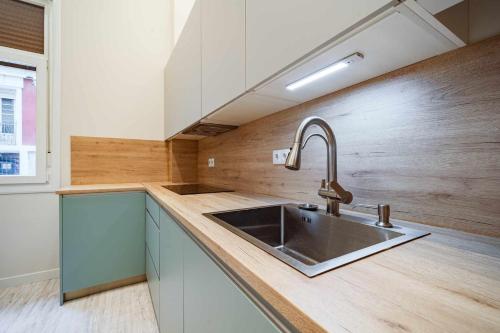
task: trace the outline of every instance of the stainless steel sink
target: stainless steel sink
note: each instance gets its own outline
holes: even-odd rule
[[[376,253],[429,234],[428,233],[400,226],[385,228],[374,226],[375,220],[344,214],[339,217],[326,215],[324,211],[308,211],[299,209],[297,205],[290,204],[262,207],[211,213],[204,215],[231,231],[310,277],[317,275]]]

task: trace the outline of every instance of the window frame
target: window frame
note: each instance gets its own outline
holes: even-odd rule
[[[44,7],[44,53],[41,54],[0,46],[0,50],[6,54],[17,56],[18,55],[37,58],[39,60],[45,59],[46,83],[44,98],[44,118],[45,126],[40,128],[45,132],[45,139],[37,150],[37,160],[39,153],[44,152],[39,161],[44,160],[44,164],[36,164],[43,167],[41,174],[29,179],[19,179],[23,176],[14,176],[12,181],[6,182],[0,181],[0,194],[47,193],[53,193],[60,185],[60,122],[61,68],[61,0],[20,0],[20,1]],[[37,120],[40,118],[37,110]],[[16,63],[15,58],[12,62]]]
[[[11,183],[13,184],[0,183],[0,195],[5,194],[53,193],[60,186],[61,172],[61,134],[60,130],[61,122],[61,20],[61,0],[19,0],[21,1],[37,5],[44,7],[44,55],[34,54],[38,56],[45,56],[48,61],[48,80],[47,85],[48,93],[47,98],[48,102],[47,110],[48,114],[47,125],[47,140],[46,169],[47,181],[43,183]],[[30,54],[30,52],[15,50],[14,51]],[[10,50],[14,49],[6,48]]]
[[[19,176],[15,175],[9,176],[0,176],[0,185],[7,184],[42,184],[48,182],[47,172],[48,136],[48,98],[49,94],[48,87],[49,82],[48,73],[48,59],[47,54],[39,54],[0,46],[0,60],[10,63],[32,66],[36,68],[36,162],[36,176]]]

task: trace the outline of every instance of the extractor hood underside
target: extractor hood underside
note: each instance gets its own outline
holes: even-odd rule
[[[183,131],[182,134],[186,135],[209,136],[215,136],[238,128],[238,126],[233,125],[229,125],[210,123],[204,123],[200,122],[200,123],[195,124],[188,128]]]

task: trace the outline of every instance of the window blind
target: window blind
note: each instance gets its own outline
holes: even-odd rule
[[[16,0],[0,0],[0,46],[12,48],[43,54],[44,52],[44,9],[43,7]]]

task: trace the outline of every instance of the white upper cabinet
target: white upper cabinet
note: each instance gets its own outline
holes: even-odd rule
[[[202,93],[201,70],[201,4],[199,0],[195,3],[188,19],[170,57],[165,70],[165,137],[168,138],[183,130],[183,129],[196,122],[201,118]]]
[[[245,92],[245,0],[202,0],[201,6],[202,56],[202,115],[205,116]]]
[[[241,97],[212,114],[207,117],[206,121],[210,123],[226,124],[231,125],[241,125],[273,113],[293,106],[297,104],[295,101],[289,100],[282,98],[260,94],[254,92],[250,92]]]
[[[357,23],[377,12],[390,7],[396,1],[388,0],[358,0],[354,1],[338,0],[316,0],[312,1],[304,0],[248,0],[246,6],[246,88],[251,89],[274,74],[285,68],[324,43],[340,35]]]
[[[424,0],[407,0],[402,2],[394,0],[246,0],[197,0],[171,56],[165,71],[166,138],[170,138],[198,121],[240,125],[267,115],[442,53],[464,45],[463,41],[431,14],[454,4],[460,0],[439,0],[435,2]],[[290,90],[287,86],[336,63],[353,54],[361,54],[362,60],[344,65],[342,69],[298,89]]]
[[[298,104],[324,95],[428,58],[451,50],[463,45],[460,41],[451,40],[446,37],[448,32],[444,26],[433,26],[419,16],[403,3],[386,11],[344,40],[340,40],[288,70],[258,89],[258,93],[283,99],[296,101]],[[336,72],[294,90],[287,90],[287,86],[303,78],[343,59],[355,53],[361,54],[364,58]],[[439,24],[435,19],[432,23]],[[439,33],[438,29],[444,30]]]

